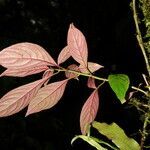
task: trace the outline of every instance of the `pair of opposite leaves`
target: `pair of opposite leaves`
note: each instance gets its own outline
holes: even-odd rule
[[[67,41],[67,45],[60,53],[58,57],[57,64],[54,60],[41,46],[31,43],[19,43],[11,46],[4,49],[0,52],[0,63],[3,67],[7,68],[0,76],[12,76],[23,77],[45,71],[43,75],[42,79],[19,87],[10,91],[0,99],[0,117],[5,117],[14,114],[18,112],[27,106],[29,107],[27,111],[26,116],[30,114],[38,112],[42,110],[48,109],[54,106],[59,101],[63,94],[66,87],[66,85],[69,80],[78,77],[75,74],[66,72],[66,79],[52,83],[48,84],[48,80],[54,75],[53,71],[54,71],[53,67],[60,69],[59,65],[67,60],[71,55],[79,64],[79,66],[73,64],[68,67],[70,70],[74,70],[80,72],[86,73],[88,74],[96,71],[102,67],[104,67],[100,65],[92,62],[88,62],[88,52],[86,40],[84,36],[81,31],[76,28],[73,24],[71,24],[68,31]],[[80,125],[82,134],[87,134],[87,126],[94,120],[97,113],[98,108],[99,104],[99,98],[96,85],[95,84],[94,79],[90,78],[88,80],[88,87],[95,89],[85,103],[82,109],[80,117]]]

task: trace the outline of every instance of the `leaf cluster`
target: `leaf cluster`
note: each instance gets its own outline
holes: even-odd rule
[[[73,24],[70,24],[67,37],[67,45],[63,48],[58,56],[57,63],[47,52],[44,48],[36,44],[27,42],[14,44],[4,49],[0,52],[0,64],[7,69],[0,75],[1,76],[24,77],[42,72],[43,72],[42,78],[36,81],[19,87],[10,91],[3,96],[0,100],[0,117],[4,117],[12,115],[19,112],[27,106],[29,107],[25,116],[35,113],[48,109],[56,105],[59,101],[63,95],[67,84],[70,80],[74,79],[78,79],[79,75],[83,75],[88,77],[87,86],[93,89],[93,91],[85,103],[81,111],[80,120],[80,125],[82,134],[87,134],[87,126],[95,119],[98,109],[99,105],[98,86],[96,86],[94,77],[92,73],[104,67],[103,66],[93,62],[88,62],[88,50],[86,40],[84,36],[81,31],[76,28]],[[65,72],[65,79],[51,83],[50,79],[56,75],[61,72]],[[72,64],[65,68],[62,67],[61,64],[71,57],[73,57],[77,64]]]
[[[63,95],[65,91],[67,84],[70,80],[79,80],[79,76],[84,76],[88,78],[87,81],[86,86],[92,90],[91,94],[89,96],[85,102],[81,110],[80,117],[80,127],[82,135],[78,137],[88,142],[93,146],[100,147],[97,149],[106,149],[97,143],[102,143],[112,148],[113,146],[109,145],[107,142],[101,141],[95,138],[88,137],[89,132],[89,128],[91,124],[98,130],[101,130],[100,133],[105,135],[115,143],[118,148],[123,146],[122,150],[128,149],[132,149],[135,144],[136,146],[135,150],[138,150],[139,146],[133,139],[129,140],[122,130],[115,123],[110,126],[105,124],[104,128],[100,129],[96,127],[93,123],[96,117],[98,111],[99,105],[99,91],[101,86],[106,82],[108,83],[118,99],[122,104],[127,101],[126,97],[126,93],[130,85],[130,81],[127,75],[123,74],[110,74],[106,79],[93,75],[96,71],[103,68],[104,66],[88,60],[88,48],[86,40],[82,32],[78,29],[71,23],[68,30],[67,40],[67,44],[60,52],[56,62],[47,52],[44,48],[36,44],[27,42],[19,43],[10,46],[4,49],[0,53],[0,65],[7,69],[0,75],[0,77],[6,76],[17,77],[25,77],[30,75],[39,73],[43,72],[41,79],[19,87],[12,90],[5,94],[0,100],[0,117],[4,117],[12,115],[19,112],[23,109],[28,106],[26,116],[35,113],[51,108],[57,104]],[[62,63],[69,59],[71,56],[76,62],[75,64],[71,64],[66,68],[62,67]],[[61,80],[55,82],[51,82],[51,78],[55,77],[58,73],[65,73],[65,77]],[[115,134],[118,132],[124,137],[119,142],[119,137]],[[124,144],[122,143],[125,139],[128,145],[129,143],[129,148]],[[136,90],[143,91],[140,89],[136,88]],[[110,130],[106,130],[107,127]]]

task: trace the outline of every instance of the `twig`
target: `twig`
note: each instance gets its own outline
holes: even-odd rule
[[[144,57],[145,62],[147,70],[149,76],[150,78],[150,67],[146,53],[144,46],[143,40],[142,37],[139,26],[138,21],[138,16],[136,10],[136,0],[131,1],[133,2],[133,15],[136,28],[137,36],[136,36],[140,47],[143,55]],[[145,149],[144,148],[144,144],[147,136],[147,132],[146,130],[149,120],[150,117],[149,114],[150,109],[147,110],[149,110],[145,115],[145,117],[142,131],[141,144],[140,143],[141,150]],[[148,97],[149,97],[148,93],[140,89],[138,89],[134,87],[133,88],[143,93]],[[146,79],[145,76],[143,76],[145,81],[146,81],[146,84],[148,84]]]
[[[56,69],[58,68],[52,69],[52,70],[60,72],[67,72],[77,74],[79,76],[91,77],[91,78],[101,81],[103,81],[104,83],[109,81],[107,80],[109,79],[103,78],[102,78],[95,76],[91,74],[83,73],[78,71],[66,69],[62,67],[60,68]],[[141,89],[134,86],[131,86],[131,88],[140,92],[146,95],[147,97],[148,95],[148,93]]]
[[[148,92],[146,92],[143,90],[139,88],[132,86],[131,87],[131,88],[140,92],[146,95],[147,96],[148,96]]]
[[[148,116],[146,112],[145,116],[146,115],[143,126],[142,132],[141,145],[140,143],[141,150],[145,149],[144,148],[144,144],[147,136],[147,132],[146,128],[148,124],[149,116],[149,114]]]
[[[66,69],[61,67],[61,68],[58,69],[54,69],[54,70],[62,72],[67,72],[76,74],[80,76],[81,75],[82,76],[91,77],[91,78],[103,81],[108,81],[108,79],[98,77],[91,74],[83,73],[78,71]]]

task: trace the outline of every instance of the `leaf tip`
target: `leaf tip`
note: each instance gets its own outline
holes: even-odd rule
[[[73,23],[74,22],[70,23],[70,29],[75,27]]]
[[[32,114],[36,112],[32,112],[31,110],[27,110],[27,113],[26,111],[25,117],[27,117]]]
[[[25,117],[27,117],[31,114],[30,113],[28,110],[25,115]]]
[[[1,77],[5,76],[2,74],[4,73],[0,74],[0,78]]]

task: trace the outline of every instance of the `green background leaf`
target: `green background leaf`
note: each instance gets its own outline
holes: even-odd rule
[[[76,136],[72,139],[71,144],[73,144],[73,142],[79,138],[85,141],[90,144],[90,145],[94,147],[98,150],[107,150],[107,149],[103,147],[99,144],[95,141],[97,140],[95,140],[91,137],[90,137],[83,135],[80,135]]]
[[[140,146],[139,145],[134,139],[127,137],[127,136],[123,130],[123,129],[119,127],[116,123],[113,123],[109,125],[105,123],[101,123],[94,121],[92,125],[94,128],[98,130],[101,134],[105,136],[109,139],[112,140],[113,143],[119,148],[121,149],[119,150],[140,150]]]
[[[108,81],[110,86],[115,93],[117,97],[121,102],[122,103],[126,102],[125,101],[125,95],[129,87],[129,83],[130,83],[128,76],[124,74],[113,74],[108,76]]]

